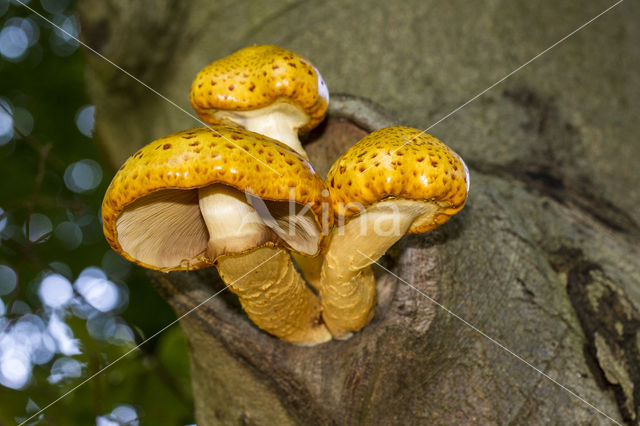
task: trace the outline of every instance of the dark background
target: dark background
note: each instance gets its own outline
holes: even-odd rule
[[[99,206],[114,170],[105,162],[93,137],[94,108],[86,93],[86,51],[75,41],[24,7],[0,0],[0,163],[0,424],[14,424],[31,415],[131,349],[138,342],[158,331],[175,319],[174,313],[153,290],[143,272],[121,259],[110,250],[102,235]],[[48,409],[43,424],[117,424],[141,417],[150,424],[187,424],[193,421],[186,342],[179,327],[174,326],[127,356],[106,371]],[[67,0],[33,1],[28,5],[75,36],[80,36],[80,26],[72,2]]]

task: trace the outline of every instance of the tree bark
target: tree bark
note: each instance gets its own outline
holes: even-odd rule
[[[640,197],[637,185],[640,175],[637,113],[640,109],[639,3],[626,1],[429,131],[461,153],[471,170],[471,193],[466,208],[448,223],[429,234],[404,237],[381,261],[386,269],[376,268],[380,296],[374,320],[351,339],[308,348],[292,346],[263,333],[249,322],[232,294],[224,291],[180,320],[190,343],[197,424],[550,424],[559,423],[606,424],[611,421],[593,407],[619,422],[638,424],[640,413]],[[334,91],[346,91],[377,100],[390,114],[357,97],[333,96],[327,123],[310,135],[306,147],[315,167],[324,174],[340,153],[369,131],[396,123],[389,115],[400,117],[399,123],[426,128],[609,6],[600,1],[577,5],[572,0],[464,2],[389,2],[372,7],[364,2],[281,3],[275,10],[259,3],[221,2],[127,2],[114,0],[82,2],[80,8],[86,42],[188,111],[188,88],[199,67],[253,42],[281,44],[311,59]],[[102,60],[90,54],[90,90],[97,106],[97,135],[114,167],[143,144],[168,133],[198,125],[193,119]],[[223,288],[214,269],[199,272],[151,274],[156,288],[181,316]]]

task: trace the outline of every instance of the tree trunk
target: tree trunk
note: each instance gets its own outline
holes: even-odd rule
[[[262,332],[249,322],[232,293],[222,292],[180,320],[191,346],[192,376],[198,424],[457,424],[461,423],[538,424],[560,423],[605,424],[613,420],[637,425],[640,412],[640,216],[638,117],[640,109],[640,3],[624,2],[429,131],[460,153],[471,169],[471,192],[466,208],[448,223],[429,234],[404,237],[381,261],[386,269],[376,268],[380,296],[373,321],[352,338],[308,348],[289,345]],[[466,2],[399,1],[376,4],[353,1],[295,3],[283,1],[274,10],[261,3],[221,2],[131,2],[104,0],[81,2],[83,30],[87,43],[189,112],[188,93],[192,77],[207,63],[251,43],[276,43],[312,59],[333,91],[346,91],[374,99],[404,123],[422,128],[431,125],[608,7],[611,3],[574,4],[571,0]],[[96,133],[114,167],[143,144],[173,131],[199,126],[193,119],[96,56],[90,55],[90,90],[97,106]],[[328,121],[310,135],[306,147],[315,168],[324,174],[338,155],[367,132],[396,122],[370,103],[354,96],[333,96]],[[214,269],[199,272],[151,274],[157,289],[181,316],[223,288]]]

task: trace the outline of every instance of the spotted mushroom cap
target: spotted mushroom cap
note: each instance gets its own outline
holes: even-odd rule
[[[325,116],[329,100],[329,93],[323,78],[315,67],[305,58],[295,53],[273,45],[259,45],[242,49],[207,66],[198,73],[191,87],[190,98],[193,107],[204,121],[214,124],[222,124],[213,116],[217,110],[249,111],[268,106],[279,101],[288,102],[299,106],[309,118],[308,122],[299,129],[300,133],[310,130],[319,124]]]
[[[331,194],[333,209],[337,218],[349,218],[360,212],[362,206],[366,208],[380,201],[396,199],[415,200],[423,200],[436,206],[436,210],[427,218],[416,219],[407,233],[419,233],[426,232],[444,223],[464,206],[469,188],[469,175],[465,164],[457,154],[438,139],[417,129],[406,127],[387,127],[369,134],[345,152],[333,165],[327,176],[326,182]]]
[[[214,259],[207,259],[205,255],[208,239],[208,232],[198,204],[198,188],[215,183],[224,184],[267,201],[292,201],[301,206],[309,206],[319,230],[329,229],[333,218],[327,207],[328,193],[321,178],[307,161],[284,144],[267,137],[239,128],[213,126],[178,132],[151,142],[130,157],[118,171],[107,190],[102,205],[103,231],[111,247],[126,259],[145,267],[165,271],[195,269],[211,265]],[[136,253],[145,253],[158,250],[163,252],[163,264],[150,260],[156,257]],[[133,222],[119,220],[132,212],[144,219]],[[132,236],[127,239],[122,236],[127,233]]]

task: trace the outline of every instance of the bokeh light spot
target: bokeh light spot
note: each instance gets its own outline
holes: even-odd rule
[[[71,164],[66,169],[64,175],[64,182],[68,189],[77,193],[82,193],[96,188],[100,183],[102,179],[102,170],[100,166],[96,161],[89,159],[84,159]]]
[[[21,354],[12,354],[0,359],[0,384],[13,389],[22,389],[28,381],[31,375],[31,364],[28,358]]]
[[[138,422],[137,420],[138,416],[136,410],[132,406],[128,405],[120,405],[111,412],[111,416],[113,417],[122,423],[133,426],[137,426]]]
[[[9,329],[5,327],[0,334],[0,384],[15,389],[20,389],[24,387],[31,376],[32,364],[42,364],[51,360],[55,347],[45,330],[44,322],[40,317],[32,314],[25,314],[14,323]]]
[[[108,278],[104,271],[100,268],[95,266],[91,266],[86,268],[82,271],[78,277],[78,278],[85,277],[98,278],[104,279]]]
[[[29,305],[25,302],[21,300],[16,300],[12,303],[11,308],[11,314],[17,316],[27,314],[31,312],[31,309]]]
[[[95,267],[90,267],[82,271],[74,285],[79,294],[92,306],[96,309],[102,312],[107,312],[117,307],[120,298],[118,287],[112,282],[107,279],[103,271]]]
[[[14,123],[13,118],[9,112],[12,112],[13,109],[8,102],[1,98],[0,97],[0,102],[3,106],[0,106],[0,146],[5,145],[13,138],[14,132],[13,127]]]
[[[18,26],[9,24],[4,26],[4,27],[0,32],[0,54],[9,60],[17,62],[23,59],[29,46],[29,39],[24,29]]]
[[[95,308],[102,312],[106,312],[111,310],[116,307],[118,300],[118,289],[112,282],[104,279],[83,279],[77,282],[77,287],[78,291],[85,299],[85,300]]]
[[[0,296],[8,294],[12,292],[15,288],[17,284],[17,275],[15,271],[10,267],[6,265],[0,265]]]
[[[7,224],[8,220],[8,213],[6,212],[0,206],[0,233],[4,230]]]
[[[83,364],[73,358],[65,357],[61,357],[54,362],[51,368],[51,374],[47,379],[49,383],[55,384],[65,379],[72,378],[77,378],[82,376],[82,372]]]
[[[121,426],[121,423],[113,420],[105,416],[98,416],[96,419],[96,426]]]
[[[79,33],[79,23],[75,17],[69,17],[62,15],[58,15],[52,20],[56,26],[53,32],[50,41],[51,47],[55,54],[62,56],[68,56],[76,50],[79,44],[77,40]]]
[[[48,331],[55,341],[59,352],[65,355],[76,355],[81,353],[78,340],[74,338],[73,333],[68,325],[54,312],[49,319],[48,327]]]
[[[23,230],[25,235],[32,242],[43,242],[48,239],[48,235],[52,232],[53,228],[51,221],[48,217],[42,214],[36,213],[30,216],[28,231],[28,237],[27,232],[26,222]]]
[[[53,357],[56,351],[56,344],[54,340],[51,335],[46,332],[41,334],[41,344],[32,351],[31,356],[31,361],[35,364],[41,365],[46,363],[50,361]]]
[[[91,105],[87,105],[80,108],[77,113],[75,119],[76,125],[79,131],[84,135],[88,137],[92,137],[94,129],[95,121],[95,106]]]
[[[56,309],[64,307],[70,301],[73,296],[73,289],[68,279],[59,274],[49,274],[42,281],[39,288],[38,293],[43,303],[44,304],[52,308]]]
[[[122,425],[135,426],[139,426],[138,415],[134,407],[125,404],[117,406],[108,416],[100,416],[96,418],[96,426],[118,426]]]
[[[52,14],[59,14],[65,11],[69,7],[70,0],[40,0],[42,7],[48,12]]]
[[[109,341],[114,344],[118,344],[121,345],[127,343],[135,343],[135,336],[132,329],[128,325],[118,322],[115,328],[112,333],[109,337]]]
[[[28,46],[32,46],[38,42],[40,33],[40,29],[37,23],[35,23],[32,19],[26,18],[16,17],[12,17],[7,20],[5,24],[6,27],[13,26],[21,28],[25,33],[27,37],[28,42]]]

